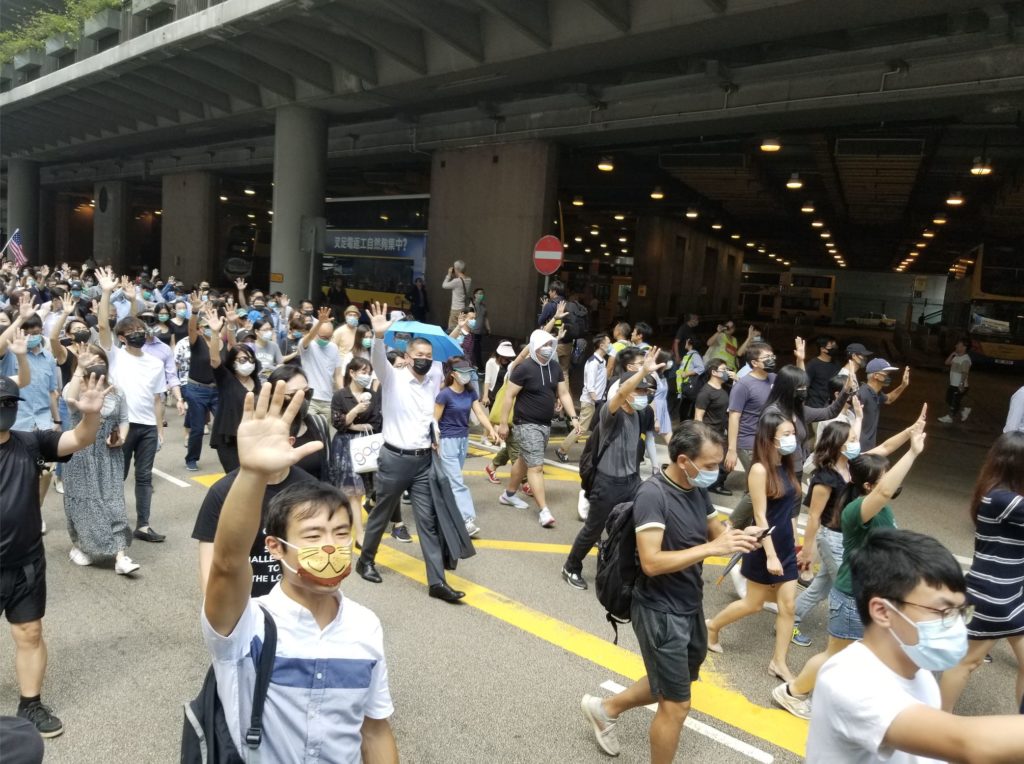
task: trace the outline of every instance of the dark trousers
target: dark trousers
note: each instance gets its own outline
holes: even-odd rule
[[[572,573],[581,573],[584,559],[600,538],[610,513],[616,505],[633,499],[641,482],[637,473],[626,478],[611,477],[599,472],[595,476],[589,495],[590,508],[584,526],[577,534],[565,563],[566,570]]]
[[[189,383],[182,388],[183,395],[188,405],[186,417],[186,425],[189,430],[185,462],[197,462],[201,455],[205,427],[208,412],[211,416],[216,413],[218,401],[218,393],[216,388],[206,387],[193,383]]]
[[[485,365],[484,352],[484,341],[485,335],[481,334],[475,334],[472,350],[472,362],[475,367],[480,370],[483,370]]]
[[[152,494],[152,472],[158,445],[158,430],[156,425],[149,425],[130,423],[127,436],[122,447],[124,462],[124,479],[127,479],[134,457],[135,465],[135,491],[137,520],[136,528],[149,526]]]
[[[233,441],[230,443],[222,443],[217,445],[216,450],[219,460],[225,473],[228,473],[239,468],[239,461],[237,443]]]
[[[426,566],[428,584],[433,585],[445,582],[443,562],[437,519],[433,504],[430,487],[431,452],[418,456],[398,454],[385,447],[380,450],[379,465],[375,478],[377,502],[364,527],[364,540],[360,557],[361,562],[373,562],[386,527],[400,505],[402,492],[410,490],[419,542]]]
[[[954,416],[960,412],[963,400],[967,392],[966,388],[961,389],[960,386],[947,386],[946,401],[950,416]]]
[[[695,411],[695,399],[681,396],[679,398],[678,408],[679,418],[680,422],[693,419]]]

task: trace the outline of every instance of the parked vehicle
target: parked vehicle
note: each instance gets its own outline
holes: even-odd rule
[[[882,313],[873,312],[869,312],[858,316],[849,317],[844,320],[847,325],[890,329],[895,328],[897,322],[895,318],[891,318]]]

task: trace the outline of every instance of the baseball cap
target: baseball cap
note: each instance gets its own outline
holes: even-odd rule
[[[516,352],[513,347],[512,343],[509,341],[503,341],[498,346],[496,351],[499,356],[509,358],[513,358],[516,356]]]
[[[69,281],[69,289],[74,290],[82,290],[83,286],[81,281],[75,280]]]
[[[455,361],[452,364],[452,370],[471,370],[474,368],[471,363],[467,360],[463,358]]]
[[[20,395],[20,389],[15,381],[6,376],[0,376],[0,400],[24,400]]]
[[[236,342],[243,342],[251,339],[255,340],[256,336],[254,331],[246,329],[241,329],[236,332]]]
[[[854,355],[854,354],[866,356],[871,356],[875,354],[870,351],[861,343],[852,343],[846,346],[846,351],[847,355]]]
[[[866,371],[869,374],[896,371],[899,369],[891,365],[887,360],[880,358],[871,361],[867,364]]]
[[[642,390],[646,389],[653,390],[657,388],[657,381],[651,376],[649,375],[642,378],[639,384],[637,385],[636,390]],[[635,372],[626,372],[621,374],[618,380],[620,385],[625,383],[635,375]]]

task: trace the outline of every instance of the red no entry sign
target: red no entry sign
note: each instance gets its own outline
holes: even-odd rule
[[[547,235],[540,238],[535,245],[533,257],[535,268],[541,274],[547,276],[555,274],[563,265],[564,252],[563,245],[557,236]]]

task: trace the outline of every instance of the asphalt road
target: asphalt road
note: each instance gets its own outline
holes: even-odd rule
[[[483,533],[476,557],[461,564],[451,583],[470,592],[463,605],[452,606],[427,598],[418,546],[386,541],[379,557],[385,583],[373,586],[352,575],[343,585],[346,595],[374,610],[383,621],[396,714],[392,720],[403,760],[413,762],[597,762],[607,759],[597,749],[578,709],[582,693],[607,694],[644,672],[632,631],[625,626],[617,648],[594,594],[570,589],[558,573],[579,525],[575,513],[578,480],[570,470],[549,468],[549,501],[559,522],[554,530],[541,529],[534,513],[497,505],[498,489],[483,477],[484,456],[474,456],[466,466]],[[46,743],[50,762],[169,762],[177,759],[183,702],[196,694],[209,662],[198,629],[197,548],[189,536],[202,497],[219,472],[214,454],[205,449],[198,474],[184,471],[181,421],[172,415],[165,446],[158,456],[152,525],[169,539],[159,546],[136,542],[130,553],[143,567],[131,580],[114,574],[111,565],[80,568],[71,564],[61,498],[51,490],[46,502],[49,604],[45,627],[51,658],[43,698],[65,722],[66,734]],[[770,690],[777,681],[766,673],[774,617],[765,611],[723,631],[724,655],[710,657],[695,693],[693,720],[704,726],[686,731],[677,761],[799,761],[807,725],[771,707]],[[928,444],[895,507],[900,526],[934,534],[955,553],[969,560],[973,543],[967,501],[985,449],[999,431],[1009,395],[1020,382],[1010,376],[977,372],[972,376],[971,417],[965,425],[930,424]],[[994,662],[977,671],[958,709],[967,714],[1012,712],[1014,662],[1005,644],[993,650]],[[940,371],[917,370],[904,398],[883,412],[882,436],[911,422],[925,400],[933,404],[931,420],[940,415],[945,378]],[[649,710],[638,709],[620,721],[621,761],[646,762]],[[13,712],[17,697],[10,639],[0,640],[0,693],[6,712]],[[825,641],[823,605],[803,625],[815,646],[790,649],[789,664],[795,672]],[[714,615],[734,597],[730,585],[713,586],[721,567],[706,566],[705,612]],[[584,576],[593,580],[594,557],[586,562]],[[129,490],[129,517],[135,517]]]

